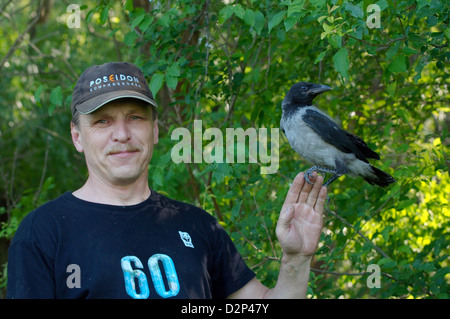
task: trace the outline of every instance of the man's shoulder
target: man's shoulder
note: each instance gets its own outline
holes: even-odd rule
[[[47,202],[28,213],[23,219],[20,224],[14,237],[14,242],[16,242],[25,239],[30,239],[37,229],[40,232],[44,230],[50,231],[53,226],[56,214],[66,207],[70,203],[67,199],[69,193],[65,193],[52,200]]]
[[[192,204],[188,203],[175,199],[170,198],[158,192],[155,192],[156,198],[162,209],[172,210],[171,211],[179,213],[186,213],[191,218],[201,218],[211,222],[215,222],[217,220],[213,216],[201,208]]]
[[[71,198],[70,192],[66,192],[58,197],[43,204],[32,211],[29,215],[33,216],[33,218],[44,219],[48,218],[52,218],[54,214],[61,212],[63,210],[68,209],[71,205],[70,196]]]

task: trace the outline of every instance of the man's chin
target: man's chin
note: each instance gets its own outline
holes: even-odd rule
[[[133,183],[139,179],[142,175],[142,172],[134,172],[128,169],[128,170],[121,168],[121,169],[114,172],[110,175],[110,180],[116,185],[129,185]]]

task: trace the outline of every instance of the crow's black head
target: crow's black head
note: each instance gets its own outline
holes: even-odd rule
[[[324,92],[333,89],[327,85],[323,85],[305,82],[300,82],[293,85],[285,97],[283,101],[283,105],[290,104],[297,106],[308,106],[312,105],[313,99],[318,95]]]

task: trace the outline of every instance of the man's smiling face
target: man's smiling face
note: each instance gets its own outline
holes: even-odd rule
[[[72,139],[77,150],[84,153],[90,177],[94,177],[108,184],[122,186],[128,185],[140,178],[147,178],[148,172],[148,165],[152,157],[154,144],[158,144],[158,131],[157,120],[153,119],[151,106],[146,103],[136,99],[119,99],[103,106],[96,111],[85,115],[80,113],[78,125],[71,125]]]

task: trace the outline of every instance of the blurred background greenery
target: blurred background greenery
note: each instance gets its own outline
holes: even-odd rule
[[[226,128],[279,128],[281,101],[292,84],[301,80],[330,85],[333,89],[315,100],[318,106],[332,116],[347,130],[361,137],[382,156],[376,165],[396,177],[397,183],[386,189],[369,185],[361,179],[341,178],[331,185],[322,238],[313,262],[308,298],[448,298],[450,278],[449,251],[449,200],[450,188],[448,148],[449,142],[449,3],[443,0],[369,1],[286,0],[282,1],[143,0],[107,1],[0,0],[0,297],[5,297],[7,274],[7,248],[22,218],[39,205],[83,184],[87,176],[83,157],[73,148],[69,129],[71,92],[78,77],[88,66],[113,61],[130,61],[141,67],[160,106],[160,140],[149,168],[149,186],[170,197],[200,206],[217,218],[229,233],[248,264],[265,284],[271,286],[276,282],[281,255],[274,231],[279,211],[292,179],[309,165],[290,148],[285,136],[280,134],[280,167],[276,174],[260,175],[261,163],[173,163],[170,152],[178,140],[171,140],[171,132],[179,126],[192,130],[194,120],[202,120],[203,128],[217,127],[224,133]],[[381,269],[380,288],[369,288],[370,264],[377,264]]]

